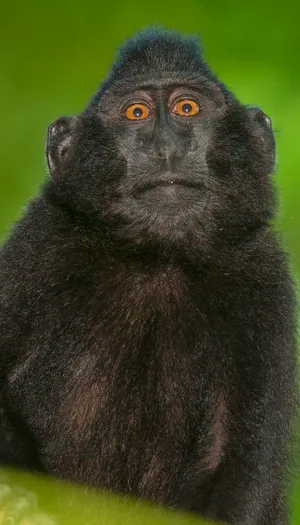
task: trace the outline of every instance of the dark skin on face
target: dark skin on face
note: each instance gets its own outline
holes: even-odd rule
[[[174,212],[185,205],[199,205],[203,201],[204,187],[202,179],[207,173],[207,166],[205,156],[205,118],[212,116],[217,108],[217,101],[203,96],[200,91],[187,86],[164,85],[144,86],[119,99],[113,92],[114,106],[109,96],[102,101],[100,112],[106,125],[113,126],[118,137],[118,150],[122,152],[127,164],[127,177],[131,184],[130,197],[133,206],[139,211],[139,207],[143,206],[143,212],[153,216],[153,212],[169,221],[174,221]],[[117,114],[109,109],[116,108]],[[219,93],[219,106],[222,99]]]
[[[187,177],[187,173],[182,173],[186,167],[196,162],[199,170],[196,178],[207,172],[205,157],[205,139],[209,119],[215,118],[224,105],[224,101],[220,92],[215,86],[204,83],[206,89],[201,90],[201,86],[178,86],[157,81],[157,86],[144,85],[127,95],[118,98],[114,92],[103,99],[100,109],[100,115],[105,123],[116,127],[119,138],[118,145],[126,159],[128,171],[131,177],[135,175],[135,170],[144,170],[146,174],[153,171],[153,181],[145,184],[146,188],[161,186],[167,186],[171,183],[192,188],[201,188],[201,181],[193,180],[193,176]],[[171,194],[175,199],[177,188],[172,190]],[[142,187],[139,193],[144,193]]]
[[[75,117],[64,117],[49,126],[47,152],[50,176],[0,252],[0,331],[1,337],[0,462],[142,498],[167,506],[181,508],[236,525],[287,525],[287,451],[294,419],[297,363],[294,287],[286,254],[272,228],[276,210],[276,195],[272,178],[275,159],[275,143],[270,119],[259,108],[242,105],[208,67],[195,40],[155,29],[127,41],[106,80],[83,113]]]

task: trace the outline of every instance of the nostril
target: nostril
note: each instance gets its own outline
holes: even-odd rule
[[[162,147],[156,150],[158,158],[162,159],[166,159],[169,163],[170,159],[177,157],[175,156],[178,156],[179,150],[178,148],[177,148]]]
[[[165,151],[159,150],[161,151],[157,151],[157,157],[161,159],[163,159],[167,158],[168,155],[167,154]]]

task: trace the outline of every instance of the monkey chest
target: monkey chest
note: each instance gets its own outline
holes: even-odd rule
[[[203,373],[194,353],[187,354],[174,343],[172,348],[152,347],[153,352],[145,345],[139,349],[120,348],[120,353],[111,355],[103,349],[102,353],[70,353],[63,366],[54,359],[50,352],[46,353],[27,370],[23,393],[18,400],[38,448],[38,454],[46,471],[54,475],[118,491],[132,492],[153,499],[152,491],[157,491],[161,494],[175,490],[174,485],[179,484],[183,470],[187,467],[192,449],[200,432],[206,433],[205,418],[213,409],[213,398],[208,381],[205,389]],[[160,483],[165,489],[157,490]]]
[[[152,489],[158,494],[171,493],[180,483],[180,479],[194,454],[206,454],[202,446],[206,436],[210,440],[210,425],[214,414],[216,366],[212,358],[213,345],[207,343],[205,334],[199,339],[199,320],[189,308],[178,310],[176,304],[169,296],[164,308],[148,308],[148,304],[128,305],[122,309],[110,308],[109,300],[105,298],[105,311],[92,313],[79,308],[73,312],[76,322],[71,322],[63,315],[57,315],[55,322],[35,341],[30,341],[28,346],[34,350],[13,385],[15,403],[19,408],[37,447],[37,453],[45,470],[54,475],[119,491],[131,492],[152,499]],[[118,305],[125,301],[123,293],[118,300]],[[177,317],[180,322],[178,326],[174,321]],[[134,310],[139,307],[139,314]]]

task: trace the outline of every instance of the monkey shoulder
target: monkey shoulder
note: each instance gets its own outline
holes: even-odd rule
[[[91,254],[92,250],[85,235],[84,228],[79,232],[80,226],[60,208],[49,203],[42,197],[38,197],[30,203],[25,214],[15,225],[13,231],[0,250],[0,327],[1,331],[0,342],[1,346],[0,363],[8,354],[12,363],[14,355],[17,359],[22,353],[26,342],[36,333],[46,331],[46,325],[55,324],[55,319],[58,314],[62,315],[65,307],[64,301],[67,289],[83,286],[85,277],[88,273],[92,258]]]

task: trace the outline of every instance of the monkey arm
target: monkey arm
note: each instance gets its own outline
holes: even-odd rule
[[[295,401],[296,367],[296,344],[291,335],[295,330],[288,325],[293,316],[272,314],[270,312],[253,323],[252,338],[245,338],[244,345],[240,346],[234,378],[237,389],[227,396],[227,436],[228,444],[224,451],[224,458],[215,474],[215,484],[209,504],[209,516],[226,521],[233,524],[250,525],[259,523],[263,525],[284,525],[288,523],[288,488],[285,473],[288,456],[288,446]],[[264,324],[264,330],[261,330],[260,322]],[[277,312],[281,310],[278,304]]]
[[[1,346],[2,353],[0,362],[1,366],[0,370],[1,376],[0,401],[0,465],[7,465],[18,468],[39,468],[38,461],[35,457],[35,449],[33,441],[27,429],[22,417],[17,408],[11,403],[9,387],[10,381],[16,379],[16,386],[18,382],[18,375],[26,363],[26,358],[22,356],[22,347],[18,347],[19,341],[15,331],[16,338],[9,337],[9,333],[2,337]],[[9,349],[18,349],[19,358],[19,362],[15,361],[16,356]]]
[[[33,249],[33,238],[39,243],[38,222],[34,216],[31,224],[37,223],[30,234],[24,236],[23,232],[26,227],[26,221],[32,220],[29,213],[21,222],[16,224],[13,233],[0,250],[0,389],[0,465],[7,465],[18,468],[28,468],[34,464],[34,445],[18,408],[13,402],[11,391],[12,383],[18,390],[20,386],[20,377],[28,365],[32,351],[29,341],[32,329],[33,307],[38,295],[38,279],[34,278],[34,269],[41,258],[41,254]]]

